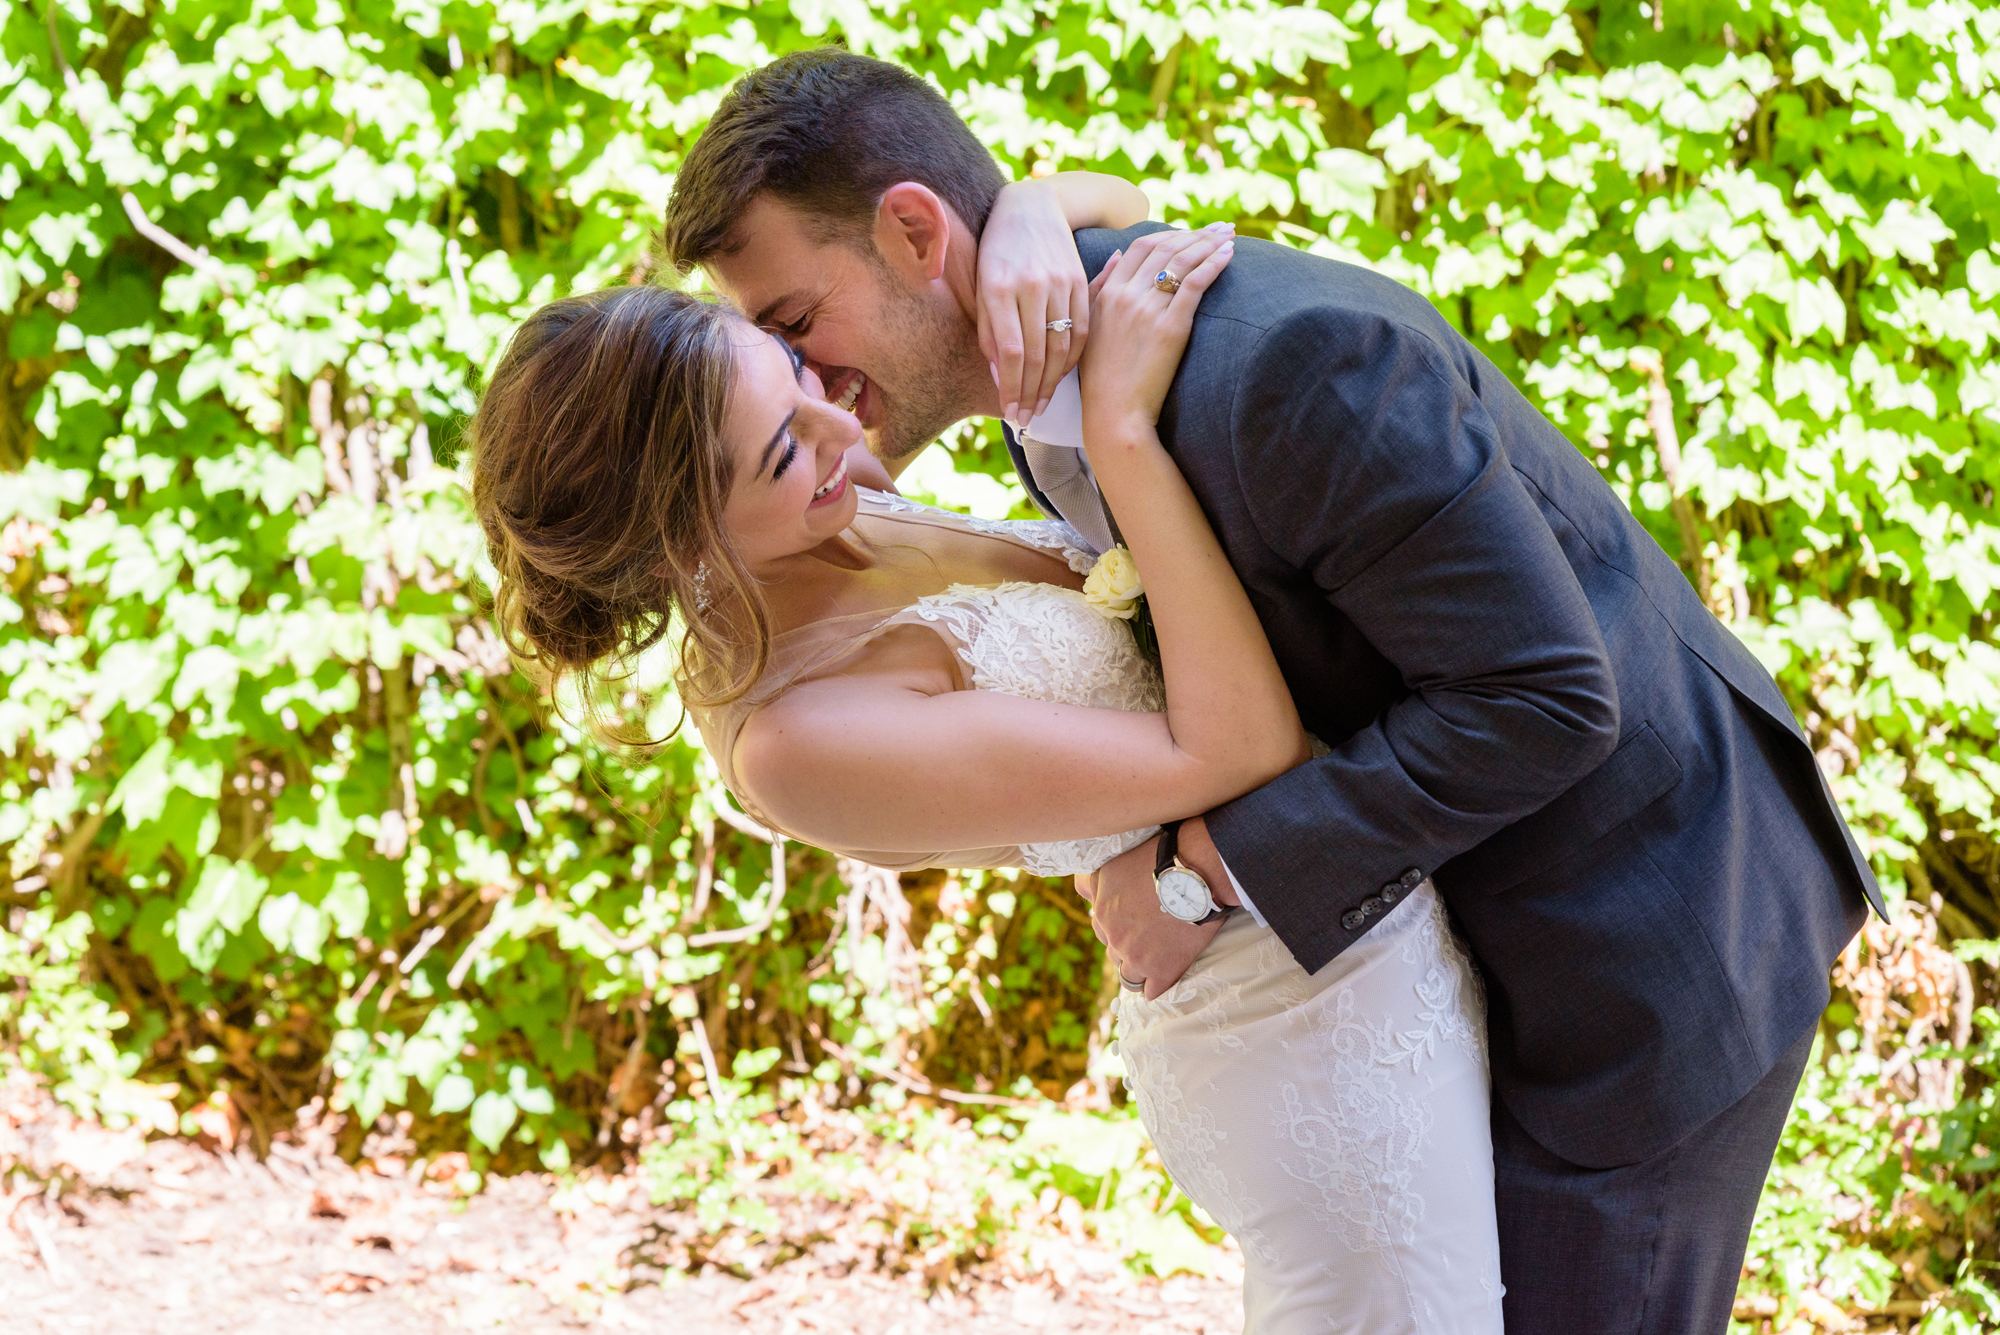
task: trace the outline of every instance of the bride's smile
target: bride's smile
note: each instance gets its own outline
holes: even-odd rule
[[[816,370],[780,339],[744,325],[735,346],[735,373],[724,422],[727,449],[736,464],[724,520],[748,567],[765,572],[774,563],[808,552],[840,534],[853,522],[857,502],[844,456],[864,439],[860,421],[848,410],[829,401]],[[849,373],[848,398],[862,382],[858,373]]]
[[[814,491],[811,509],[839,502],[844,497],[848,474],[845,456],[843,455],[826,480]]]

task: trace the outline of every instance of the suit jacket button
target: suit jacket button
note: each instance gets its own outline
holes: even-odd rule
[[[1371,917],[1382,911],[1386,906],[1385,901],[1378,896],[1371,896],[1362,900],[1357,909],[1366,916]]]
[[[1343,927],[1350,932],[1359,930],[1367,924],[1368,915],[1359,908],[1350,910],[1341,917],[1340,922]]]
[[[1405,892],[1400,883],[1393,882],[1382,886],[1378,896],[1384,905],[1393,906],[1403,898]]]
[[[1425,873],[1420,869],[1412,867],[1405,870],[1399,879],[1400,884],[1406,889],[1413,890],[1425,880]]]

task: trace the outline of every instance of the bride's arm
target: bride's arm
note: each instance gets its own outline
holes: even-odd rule
[[[1196,232],[1164,231],[1146,234],[1109,262],[1092,288],[1099,329],[1082,364],[1083,437],[1091,468],[1139,569],[1157,637],[1167,698],[1166,722],[1180,749],[1198,751],[1208,763],[1230,764],[1240,757],[1279,755],[1283,769],[1307,760],[1311,754],[1293,699],[1246,593],[1189,485],[1157,436],[1159,412],[1186,345],[1201,295],[1230,262],[1234,232],[1221,224]],[[1154,277],[1164,271],[1179,277],[1179,290],[1171,296],[1157,288]]]
[[[1147,219],[1151,202],[1138,186],[1120,177],[1088,171],[1067,171],[1017,182],[1003,188],[995,204],[996,215],[1012,201],[1026,200],[1041,191],[1053,198],[1071,231],[1092,228],[1124,229]],[[992,215],[989,215],[987,236],[991,234]]]
[[[821,846],[907,852],[987,848],[1091,838],[1194,814],[1270,781],[1300,760],[1279,732],[1205,754],[1176,737],[1165,714],[1051,704],[995,691],[955,689],[948,653],[930,627],[905,626],[874,644],[863,669],[797,686],[747,720],[737,740],[732,762],[747,799],[790,833]]]
[[[1120,178],[1091,172],[1064,172],[1009,184],[998,195],[981,235],[978,256],[978,328],[981,348],[994,369],[1005,417],[1012,422],[1031,417],[1045,408],[1058,383],[1077,364],[1089,326],[1087,282],[1071,233],[1086,228],[1124,229],[1146,220],[1151,206],[1140,188]],[[1047,323],[1067,318],[1074,322],[1069,332],[1047,330]]]
[[[859,486],[890,493],[898,493],[895,481],[881,461],[862,443],[849,448],[845,453],[849,479]]]
[[[1087,838],[1197,814],[1291,769],[1310,754],[1296,710],[1248,599],[1186,483],[1160,444],[1153,424],[1190,329],[1193,306],[1229,258],[1227,232],[1167,232],[1141,239],[1104,279],[1099,336],[1084,371],[1085,427],[1091,459],[1120,517],[1147,587],[1167,688],[1167,710],[1156,714],[1050,704],[990,691],[959,691],[928,628],[904,627],[875,648],[865,671],[802,685],[751,718],[738,740],[733,764],[761,807],[802,838],[838,847],[907,851],[978,848]],[[1181,292],[1171,300],[1146,285],[1163,265],[1185,274]]]

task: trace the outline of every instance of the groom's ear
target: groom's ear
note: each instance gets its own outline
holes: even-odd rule
[[[874,236],[877,248],[889,267],[913,287],[924,286],[943,277],[952,237],[953,211],[933,190],[914,182],[902,182],[887,188],[877,209]]]

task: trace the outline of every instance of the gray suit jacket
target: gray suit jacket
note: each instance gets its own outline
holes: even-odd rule
[[[1239,240],[1232,265],[1205,297],[1160,427],[1248,589],[1306,722],[1334,751],[1207,815],[1214,841],[1267,920],[1306,969],[1320,969],[1383,917],[1380,889],[1412,872],[1433,876],[1487,976],[1495,1090],[1536,1139],[1575,1162],[1598,1167],[1650,1158],[1741,1097],[1814,1022],[1828,999],[1827,970],[1880,896],[1786,703],[1762,666],[1701,604],[1688,582],[1578,451],[1420,295],[1372,272],[1254,240]],[[1076,235],[1088,272],[1156,223]]]

